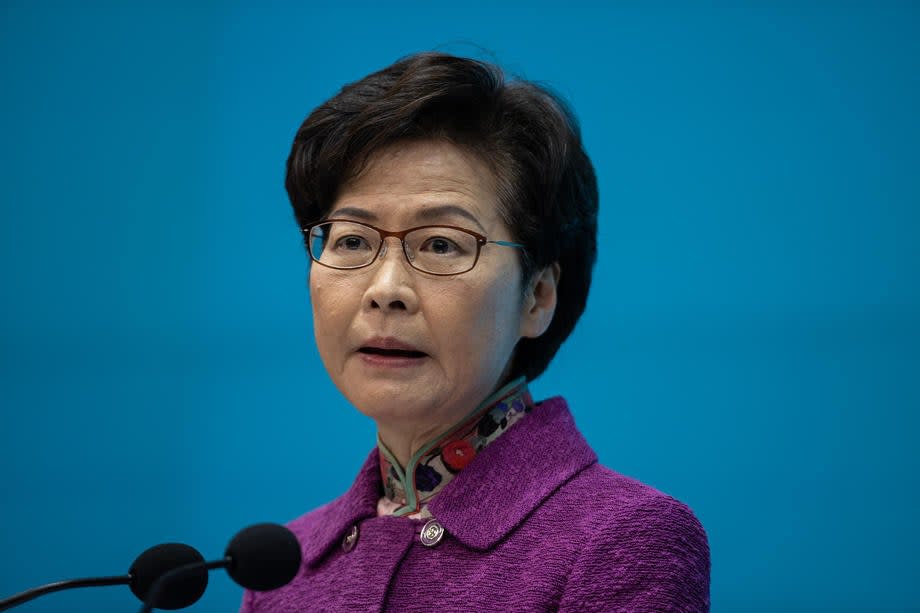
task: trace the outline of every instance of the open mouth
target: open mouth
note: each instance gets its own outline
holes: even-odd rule
[[[374,347],[361,347],[358,352],[370,355],[376,355],[388,357],[415,358],[421,358],[426,356],[427,354],[419,351],[398,349],[386,349]]]

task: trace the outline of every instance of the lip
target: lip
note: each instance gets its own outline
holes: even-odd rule
[[[364,364],[371,367],[398,368],[405,368],[417,366],[423,362],[429,357],[425,352],[410,344],[394,337],[375,337],[364,341],[356,351]],[[419,356],[397,355],[390,355],[361,351],[365,349],[375,349],[419,352]]]
[[[365,348],[369,348],[389,350],[395,350],[424,352],[412,345],[394,337],[374,337],[361,343],[359,350]]]

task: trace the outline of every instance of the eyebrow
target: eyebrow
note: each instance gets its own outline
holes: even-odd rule
[[[416,218],[422,221],[431,221],[446,215],[456,215],[471,221],[477,225],[483,233],[485,229],[475,216],[470,212],[464,208],[457,205],[449,204],[443,204],[425,208],[415,214]],[[362,208],[351,206],[335,210],[332,214],[336,216],[343,215],[355,217],[366,221],[373,222],[377,220],[377,215],[372,212]]]

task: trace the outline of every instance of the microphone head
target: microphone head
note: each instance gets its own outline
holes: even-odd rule
[[[290,582],[298,573],[302,557],[300,545],[293,533],[283,526],[271,523],[255,524],[244,529],[235,536],[226,549],[225,555],[231,559],[226,570],[231,578],[244,588],[259,591],[265,591],[279,588]]]
[[[192,547],[181,543],[166,543],[151,547],[139,555],[130,568],[129,573],[131,577],[130,589],[144,603],[153,585],[160,576],[174,569],[189,564],[205,562],[202,554]],[[169,589],[160,593],[156,603],[152,603],[157,609],[172,610],[188,607],[198,601],[204,593],[208,584],[208,572],[204,567],[197,571],[188,573],[169,583]]]

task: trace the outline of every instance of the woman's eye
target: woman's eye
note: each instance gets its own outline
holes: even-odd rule
[[[362,238],[358,236],[346,236],[339,239],[336,243],[336,248],[347,250],[358,250],[367,247],[367,242]]]
[[[437,254],[450,254],[458,252],[459,250],[458,246],[452,241],[448,239],[440,237],[436,237],[434,238],[428,239],[422,247],[422,250],[431,252]]]

